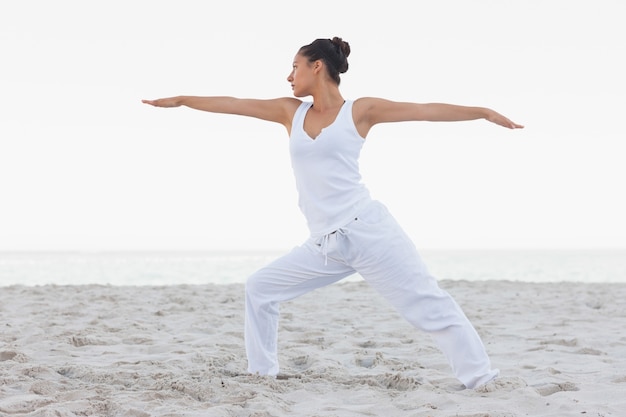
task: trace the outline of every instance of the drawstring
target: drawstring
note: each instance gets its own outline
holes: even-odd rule
[[[324,265],[326,266],[327,265],[328,255],[328,245],[329,239],[331,234],[336,233],[334,232],[324,235],[322,239],[321,246],[322,253],[325,257],[325,261]]]
[[[322,253],[324,255],[325,261],[324,265],[326,266],[328,263],[328,248],[330,236],[334,234],[339,234],[344,236],[348,234],[350,232],[346,229],[340,228],[335,231],[330,233],[323,236],[320,244]]]

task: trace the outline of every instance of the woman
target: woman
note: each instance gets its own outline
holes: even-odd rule
[[[287,79],[296,98],[280,98],[267,100],[182,96],[142,101],[157,107],[186,106],[198,110],[255,117],[284,125],[290,137],[289,147],[299,198],[299,205],[308,223],[310,237],[300,246],[253,274],[246,283],[245,338],[249,372],[273,376],[279,373],[277,348],[279,304],[315,289],[333,283],[357,272],[382,295],[415,327],[431,334],[448,360],[456,377],[469,389],[482,385],[498,376],[498,370],[493,369],[480,337],[453,298],[439,287],[435,279],[429,274],[414,245],[384,206],[371,198],[358,170],[358,156],[368,133],[375,124],[405,121],[458,121],[483,119],[511,129],[524,127],[488,108],[438,104],[401,103],[377,98],[344,99],[339,91],[340,75],[348,70],[349,44],[340,38],[318,39],[300,49],[294,59],[293,68]],[[297,99],[312,95],[312,102]]]

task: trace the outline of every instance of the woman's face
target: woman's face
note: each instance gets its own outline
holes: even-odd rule
[[[302,97],[310,95],[310,88],[312,85],[314,77],[313,64],[315,63],[310,63],[307,58],[301,55],[297,54],[294,59],[291,73],[288,75],[287,81],[291,84],[294,96],[297,97]]]

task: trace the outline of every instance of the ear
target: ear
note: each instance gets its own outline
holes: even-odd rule
[[[318,73],[321,71],[324,65],[324,62],[321,60],[317,60],[312,63],[313,72],[317,74]]]

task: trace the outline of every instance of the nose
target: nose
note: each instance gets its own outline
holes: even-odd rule
[[[291,83],[293,80],[293,71],[288,75],[287,80],[287,81]]]

